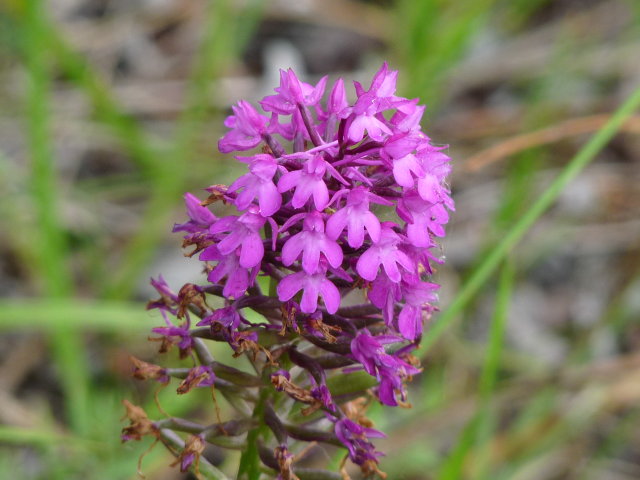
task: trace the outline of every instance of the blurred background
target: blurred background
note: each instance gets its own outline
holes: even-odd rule
[[[611,114],[640,83],[640,3],[636,0],[217,0],[1,0],[0,17],[0,477],[8,479],[135,479],[139,457],[152,442],[120,444],[124,397],[159,416],[153,401],[154,386],[130,379],[129,354],[162,364],[147,334],[162,320],[143,309],[152,293],[147,279],[162,273],[173,288],[200,279],[198,263],[182,257],[180,236],[169,233],[173,223],[184,218],[181,194],[217,183],[229,183],[244,167],[215,149],[231,104],[242,98],[255,102],[278,84],[278,68],[293,67],[305,81],[314,82],[323,74],[368,82],[383,60],[399,71],[400,93],[427,104],[424,128],[436,143],[447,144],[455,165],[451,182],[457,209],[442,247],[448,263],[437,271],[443,316],[466,281],[591,136],[602,128]],[[585,479],[628,480],[640,478],[640,118],[635,114],[526,235],[502,266],[456,314],[446,316],[447,329],[423,354],[424,373],[413,381],[410,394],[413,409],[369,409],[370,416],[390,437],[376,443],[387,455],[380,467],[393,479]],[[173,414],[202,419],[214,414],[198,392],[179,399],[171,387],[159,393],[163,408]],[[188,478],[169,465],[171,457],[160,445],[145,456],[141,469],[150,480]],[[232,476],[237,458],[212,449],[206,457]],[[326,465],[326,455],[316,451],[307,461]]]

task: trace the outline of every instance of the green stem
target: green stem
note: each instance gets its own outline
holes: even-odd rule
[[[258,440],[261,434],[265,433],[268,429],[264,423],[264,416],[265,406],[270,393],[268,388],[261,389],[260,397],[255,407],[253,415],[253,419],[257,422],[258,426],[248,432],[247,437],[247,446],[241,457],[238,472],[237,478],[241,480],[259,480],[260,476],[260,467],[261,463],[258,451]]]

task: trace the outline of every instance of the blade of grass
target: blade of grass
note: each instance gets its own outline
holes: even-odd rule
[[[26,103],[27,136],[31,159],[31,193],[36,211],[37,222],[34,226],[34,239],[39,239],[39,263],[42,267],[42,279],[46,293],[52,297],[63,298],[73,294],[73,280],[65,261],[68,248],[62,227],[57,214],[58,196],[52,151],[50,111],[50,76],[46,57],[47,43],[44,3],[40,0],[25,3],[25,14],[22,32],[28,79]],[[61,328],[53,331],[51,337],[51,345],[60,380],[65,393],[65,406],[68,419],[75,432],[82,434],[87,431],[89,420],[87,405],[89,375],[86,367],[85,354],[81,336],[73,330]]]
[[[481,400],[480,418],[475,437],[475,443],[478,453],[474,470],[478,473],[478,477],[482,477],[483,473],[486,469],[489,452],[487,446],[492,435],[495,421],[491,407],[491,403],[496,387],[498,371],[501,362],[504,345],[504,339],[508,316],[508,312],[514,283],[515,271],[512,260],[507,258],[503,265],[498,287],[495,313],[491,323],[488,348],[483,367],[479,389]]]
[[[26,173],[21,169],[16,167],[15,160],[7,158],[4,153],[0,151],[0,227],[7,239],[11,253],[19,263],[25,266],[28,275],[33,278],[42,273],[37,264],[41,253],[37,245],[33,243],[32,221],[24,215],[24,211],[29,211],[31,207],[31,199],[28,183],[30,179],[26,178]]]
[[[37,445],[58,444],[63,443],[70,446],[84,449],[89,448],[92,444],[97,445],[97,442],[78,437],[44,429],[37,429],[16,427],[7,425],[0,425],[0,442],[5,443],[18,445],[22,444],[27,445]]]
[[[87,302],[69,299],[32,299],[27,300],[0,300],[0,310],[3,314],[0,318],[0,330],[24,330],[51,331],[62,330],[69,331],[88,330],[112,333],[127,332],[146,332],[156,322],[161,322],[160,318],[146,311],[137,303],[99,301]]]
[[[158,181],[154,186],[145,215],[135,237],[131,241],[124,254],[122,263],[106,290],[106,297],[120,299],[128,296],[138,279],[140,273],[149,262],[163,230],[167,229],[170,219],[171,209],[182,190],[189,163],[194,160],[199,135],[210,106],[209,100],[212,81],[223,65],[235,51],[234,46],[230,42],[236,22],[229,0],[208,3],[206,18],[203,26],[204,36],[194,61],[187,87],[187,105],[178,122],[173,146],[157,166],[162,173]]]
[[[474,446],[483,445],[491,435],[491,415],[490,402],[494,391],[503,348],[504,336],[514,276],[514,269],[508,258],[503,264],[498,287],[495,312],[491,323],[489,335],[489,343],[481,375],[479,386],[479,396],[480,404],[477,412],[464,429],[451,453],[442,466],[436,478],[443,480],[452,480],[461,478],[465,464],[465,459]]]
[[[637,88],[621,106],[615,112],[607,124],[592,137],[587,143],[570,161],[558,176],[525,213],[520,218],[495,247],[472,273],[448,307],[425,335],[420,348],[423,353],[429,349],[438,339],[454,322],[458,314],[462,312],[466,306],[493,273],[502,260],[519,242],[526,233],[556,200],[568,183],[576,177],[595,157],[617,132],[626,119],[640,106],[640,88]]]
[[[418,96],[432,109],[436,108],[440,98],[439,93],[444,83],[448,70],[456,64],[468,46],[472,37],[486,20],[495,0],[469,0],[448,3],[435,0],[420,1],[404,0],[397,3],[397,19],[400,28],[396,29],[396,48],[408,72],[404,77],[411,80],[404,87],[410,97]]]
[[[46,36],[48,47],[63,73],[79,88],[86,94],[93,108],[93,112],[99,120],[110,128],[112,132],[133,161],[147,176],[154,177],[157,173],[155,169],[158,147],[153,145],[157,140],[152,141],[136,119],[126,112],[95,68],[69,45],[53,23],[49,22],[46,27]]]
[[[40,256],[39,260],[41,277],[45,290],[53,296],[67,296],[73,291],[73,285],[64,261],[67,249],[66,241],[58,216],[58,191],[51,144],[49,107],[50,101],[50,78],[44,49],[45,41],[41,15],[43,4],[38,0],[26,3],[26,16],[24,20],[23,41],[28,78],[26,96],[26,120],[29,152],[31,159],[31,196],[36,211],[37,223],[34,227],[38,232]]]
[[[111,91],[108,85],[94,67],[68,44],[54,24],[49,22],[46,32],[49,49],[64,75],[87,96],[96,118],[108,128],[135,165],[140,169],[143,183],[148,183],[153,191],[153,185],[160,184],[173,176],[160,167],[163,149],[159,139],[150,137],[138,120],[128,113]],[[103,261],[105,257],[104,246],[93,242],[86,257],[99,260],[93,262],[93,268],[96,273],[93,277],[99,279],[96,283],[101,282],[98,286],[103,287],[105,277],[107,277]],[[149,248],[153,251],[153,245],[158,242],[160,227],[159,224],[154,231],[157,235],[151,241]],[[135,180],[140,183],[140,177]],[[150,188],[147,184],[146,189]]]

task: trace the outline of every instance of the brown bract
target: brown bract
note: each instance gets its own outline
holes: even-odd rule
[[[139,440],[144,436],[151,435],[157,438],[159,437],[159,432],[156,426],[149,419],[146,413],[141,407],[134,405],[124,398],[122,402],[126,409],[125,418],[129,419],[130,425],[122,429],[122,441],[133,440]]]
[[[179,464],[181,472],[186,472],[191,465],[194,464],[194,472],[197,478],[201,478],[199,470],[199,464],[201,456],[205,448],[205,441],[198,435],[190,435],[186,441],[185,446],[171,466],[175,466]]]
[[[328,325],[323,322],[321,317],[314,318],[313,316],[308,319],[308,325],[309,329],[322,334],[325,340],[329,343],[336,343],[337,337],[333,334],[338,334],[342,332],[342,330],[340,327]],[[308,333],[313,334],[313,331]]]
[[[280,476],[281,480],[301,480],[295,474],[292,469],[292,465],[294,461],[294,457],[285,446],[279,446],[275,448],[274,454],[279,466]]]
[[[200,373],[195,369],[191,369],[188,374],[186,378],[182,381],[176,390],[178,394],[185,394],[192,390],[193,388],[198,386],[201,382],[209,378],[210,374],[206,371]]]
[[[228,189],[228,186],[223,184],[216,184],[206,188],[210,193],[208,198],[201,202],[201,206],[207,206],[213,203],[217,202],[221,200],[226,204],[225,195]]]
[[[297,310],[294,306],[288,307],[287,303],[283,303],[280,308],[281,312],[282,324],[281,330],[279,332],[280,336],[285,336],[288,331],[292,331],[296,333],[300,333],[300,329],[295,321],[295,317]]]
[[[174,344],[179,343],[176,341],[172,341],[171,337],[165,336],[161,337],[147,337],[148,341],[160,342],[160,347],[158,351],[161,355],[170,351]],[[179,347],[179,358],[182,359],[187,358],[191,352],[191,348],[184,349]]]
[[[311,405],[300,412],[305,416],[307,416],[313,413],[322,407],[322,402],[313,396],[310,391],[299,386],[289,380],[283,375],[271,375],[271,381],[276,390],[283,391],[296,400],[306,404]]]
[[[131,355],[129,359],[134,366],[133,377],[142,380],[150,379],[159,381],[162,383],[169,383],[169,378],[166,373],[166,369],[157,365],[145,362]]]
[[[191,246],[195,246],[194,250],[190,252],[185,252],[184,255],[186,257],[191,257],[208,247],[214,243],[209,237],[209,236],[203,233],[195,233],[184,238],[182,245],[183,249]]]
[[[207,311],[209,308],[206,302],[206,298],[205,293],[194,284],[192,283],[186,283],[180,290],[178,295],[179,301],[179,306],[177,314],[177,318],[183,318],[191,304],[195,305],[197,307],[202,311]]]
[[[342,408],[346,416],[351,420],[366,428],[373,428],[373,422],[365,416],[366,411],[369,405],[369,399],[363,397],[359,397],[343,404]]]
[[[265,355],[268,363],[273,366],[278,366],[278,363],[273,358],[271,352],[248,337],[252,333],[250,332],[240,332],[238,336],[234,339],[233,346],[235,350],[233,356],[235,358],[239,357],[245,352],[252,352],[253,360],[256,361],[258,353],[263,352]],[[246,335],[242,334],[246,333]]]

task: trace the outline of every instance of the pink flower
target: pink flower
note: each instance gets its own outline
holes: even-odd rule
[[[317,104],[323,95],[327,80],[326,76],[321,79],[315,87],[300,81],[292,70],[290,69],[286,71],[280,69],[280,87],[276,88],[277,95],[267,96],[260,103],[265,111],[272,112],[283,115],[288,115],[296,110],[298,105],[308,106]]]
[[[199,259],[203,261],[218,261],[217,266],[210,271],[208,275],[208,281],[212,283],[216,284],[226,277],[226,281],[223,290],[223,295],[227,298],[232,297],[237,298],[243,295],[249,286],[253,284],[258,272],[257,268],[250,270],[240,265],[239,252],[235,251],[229,254],[221,254],[216,246],[212,245],[200,253]]]
[[[345,228],[347,228],[347,237],[349,246],[353,248],[358,248],[364,243],[364,236],[365,228],[372,241],[378,242],[380,238],[380,232],[381,228],[379,219],[369,210],[369,205],[370,201],[380,204],[389,205],[389,202],[372,193],[365,186],[357,186],[348,192],[346,206],[330,216],[327,222],[327,233],[331,239],[337,239]]]
[[[345,417],[335,422],[334,431],[339,440],[345,445],[349,452],[349,456],[352,461],[359,465],[364,465],[368,462],[375,461],[384,454],[375,450],[375,446],[367,439],[372,438],[383,438],[387,436],[383,433],[374,429],[362,426]]]
[[[393,134],[380,112],[389,108],[400,100],[394,96],[398,71],[389,72],[386,61],[373,79],[369,90],[365,92],[359,83],[355,82],[356,91],[359,97],[351,111],[353,116],[352,120],[348,128],[347,135],[350,140],[356,143],[362,140],[365,131],[374,141],[383,141],[385,136]]]
[[[223,255],[227,255],[234,251],[240,246],[240,265],[245,268],[250,268],[258,265],[262,259],[264,254],[264,250],[263,241],[260,235],[260,230],[266,221],[265,218],[257,213],[257,208],[253,207],[239,217],[235,216],[230,216],[222,218],[212,225],[209,230],[211,234],[215,234],[225,232],[229,232],[217,244],[218,252]]]
[[[234,151],[248,150],[257,146],[263,141],[263,135],[268,132],[266,127],[268,118],[259,114],[250,103],[240,100],[237,106],[232,107],[234,115],[228,117],[225,122],[225,126],[232,129],[218,142],[218,147],[221,153],[228,153]]]
[[[429,236],[429,232],[440,237],[445,235],[444,225],[448,222],[449,216],[445,206],[439,203],[432,204],[422,199],[416,189],[412,189],[405,192],[405,195],[398,201],[397,210],[399,216],[409,222],[407,226],[407,237],[412,244],[418,247],[427,247],[432,246],[432,242]]]
[[[393,222],[383,222],[379,241],[375,243],[366,251],[361,255],[357,262],[356,269],[362,278],[371,281],[375,280],[379,267],[382,266],[387,276],[394,282],[399,282],[401,278],[401,273],[398,266],[402,266],[407,272],[413,272],[415,268],[415,264],[407,255],[407,254],[398,248],[403,239],[392,229]]]
[[[385,344],[397,343],[403,339],[392,335],[383,335],[373,336],[365,329],[351,341],[352,355],[362,364],[366,372],[380,380],[380,386],[378,392],[378,396],[381,402],[387,405],[394,406],[398,404],[395,393],[400,391],[401,397],[405,396],[403,381],[406,377],[419,373],[419,369],[410,365],[394,355],[387,354],[384,348]]]
[[[405,303],[397,319],[398,330],[403,337],[409,340],[414,340],[420,336],[422,332],[422,312],[431,308],[429,303],[437,300],[437,296],[435,292],[440,286],[433,283],[417,281],[413,283],[403,281],[401,290]]]
[[[295,189],[291,204],[295,208],[301,208],[306,204],[309,198],[313,196],[315,206],[317,210],[323,210],[329,202],[329,194],[328,189],[323,179],[327,166],[321,155],[315,155],[305,163],[301,170],[296,170],[285,173],[281,178],[278,184],[278,191],[282,193]]]
[[[322,215],[318,212],[311,212],[305,216],[303,224],[303,231],[290,237],[286,242],[282,250],[282,261],[285,266],[289,266],[302,254],[302,266],[304,271],[309,274],[313,274],[318,270],[321,252],[333,268],[339,267],[342,262],[343,254],[342,250],[336,242],[328,238],[324,231],[324,223],[322,219]]]
[[[312,85],[301,81],[292,70],[280,71],[280,87],[260,102],[267,116],[241,100],[224,123],[229,129],[218,143],[222,153],[260,148],[260,152],[234,158],[248,165],[248,170],[228,187],[216,184],[207,189],[215,212],[225,211],[219,219],[192,194],[184,195],[189,220],[173,229],[185,232],[183,245],[196,247],[189,255],[200,253],[210,285],[186,284],[176,296],[161,278],[153,283],[161,298],[148,304],[162,313],[167,325],[155,328],[165,342],[178,343],[183,355],[191,353],[197,365],[190,370],[158,367],[163,375],[185,377],[178,391],[185,394],[192,387],[214,384],[213,368],[220,376],[214,386],[243,399],[235,403],[247,414],[264,398],[255,391],[272,391],[257,425],[274,433],[260,448],[260,460],[280,478],[296,476],[287,438],[343,444],[353,462],[361,467],[364,477],[376,472],[379,455],[370,439],[384,435],[355,421],[327,385],[327,372],[364,370],[378,382],[373,391],[382,404],[396,406],[406,401],[405,382],[419,371],[409,353],[419,345],[425,321],[435,309],[437,285],[428,281],[433,272],[429,263],[442,263],[436,241],[445,234],[444,227],[454,206],[446,179],[451,170],[449,157],[422,131],[420,123],[425,108],[416,100],[396,96],[397,71],[391,71],[386,63],[375,74],[368,89],[355,82],[356,101],[350,104],[342,78],[337,80],[323,103],[327,77]],[[181,458],[184,467],[197,461],[211,430],[242,436],[256,423],[239,420],[209,427],[186,424],[195,432],[193,445],[185,446]],[[225,341],[237,355],[252,354],[257,375],[226,368],[205,351],[208,341]],[[333,434],[311,426],[317,417],[309,417],[300,423],[286,414],[301,411],[278,398],[281,394],[306,405],[304,415],[320,408],[333,425]],[[171,419],[143,426],[152,432],[179,423]],[[282,360],[292,363],[270,377],[265,369]],[[198,329],[191,329],[190,316],[199,316]],[[127,439],[137,434],[136,425],[127,427]],[[169,316],[187,319],[183,323],[170,321]]]
[[[232,193],[242,189],[243,191],[237,195],[234,203],[239,210],[246,210],[252,203],[255,198],[258,198],[259,210],[260,215],[264,217],[269,217],[279,210],[282,202],[281,196],[273,182],[273,178],[277,169],[277,161],[273,156],[266,154],[260,154],[252,157],[248,157],[250,164],[249,168],[250,173],[246,174],[239,178],[229,187],[228,192]]]
[[[321,296],[329,313],[334,313],[338,310],[340,303],[340,294],[338,290],[332,282],[326,278],[326,270],[320,269],[315,274],[309,274],[304,271],[294,273],[286,277],[278,283],[277,291],[279,300],[284,302],[290,300],[301,290],[303,291],[302,299],[300,303],[301,309],[304,313],[314,313],[317,309],[317,302],[318,296]]]
[[[214,223],[217,219],[213,213],[206,207],[202,206],[200,200],[190,193],[185,193],[184,197],[188,215],[190,219],[189,221],[182,224],[175,224],[172,231],[174,232],[183,231],[193,233],[206,231],[212,223]]]

